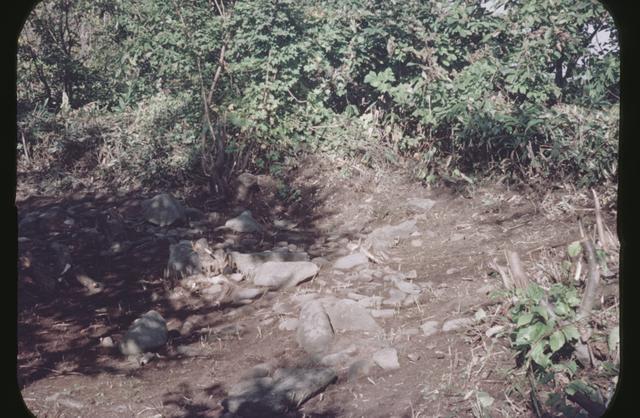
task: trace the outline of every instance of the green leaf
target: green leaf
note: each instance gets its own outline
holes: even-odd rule
[[[566,325],[562,330],[562,331],[565,336],[567,341],[570,341],[577,340],[581,337],[577,329],[574,325]]]
[[[558,351],[558,350],[564,346],[566,340],[564,335],[562,331],[558,330],[559,331],[555,331],[550,337],[549,340],[550,349],[554,352]]]
[[[518,318],[516,326],[519,328],[530,323],[533,319],[534,315],[531,313],[525,313],[521,315]]]
[[[580,243],[580,241],[575,241],[568,245],[567,250],[568,253],[570,257],[574,258],[578,256],[582,251],[582,247]]]
[[[544,341],[540,341],[533,345],[530,354],[531,359],[536,363],[541,366],[546,368],[551,365],[550,357],[546,354],[544,352],[546,344]]]

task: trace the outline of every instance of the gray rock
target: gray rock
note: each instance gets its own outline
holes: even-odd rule
[[[417,230],[416,221],[415,219],[405,221],[397,225],[389,225],[378,228],[371,232],[366,240],[377,250],[380,250],[385,248],[392,244],[397,239],[407,239],[411,234]]]
[[[265,290],[258,288],[236,288],[232,294],[232,300],[237,301],[245,300],[254,299],[264,294]]]
[[[427,321],[420,326],[425,336],[430,336],[438,332],[439,330],[439,322],[434,320],[430,320],[432,321]]]
[[[170,225],[185,218],[185,210],[182,204],[170,194],[164,193],[156,196],[150,199],[143,201],[142,205],[143,209],[143,218],[147,221],[162,227]]]
[[[458,330],[467,326],[471,325],[475,322],[473,318],[466,318],[462,318],[452,319],[444,322],[442,329],[445,332]]]
[[[334,268],[342,270],[347,270],[353,268],[357,266],[368,264],[368,260],[367,256],[359,252],[338,258],[334,264]]]
[[[369,312],[373,318],[389,318],[393,317],[395,313],[395,309],[371,309]]]
[[[411,294],[416,295],[421,293],[421,291],[420,287],[415,284],[401,280],[397,279],[394,282],[395,286],[401,291],[407,294]]]
[[[224,225],[227,229],[230,229],[236,232],[244,233],[261,232],[263,229],[252,216],[250,211],[246,210],[236,217],[228,220],[226,222]]]
[[[186,277],[203,272],[203,270],[199,255],[194,251],[192,243],[186,240],[183,240],[176,244],[170,245],[170,253],[169,258],[165,272],[165,277],[170,277],[174,278],[179,277]]]
[[[264,263],[271,261],[278,261],[282,262],[289,261],[309,261],[309,255],[303,252],[290,252],[287,250],[280,251],[265,251],[257,253],[248,253],[230,252],[230,259],[239,271],[246,276],[252,276],[257,268]]]
[[[360,359],[351,364],[348,370],[348,380],[356,379],[360,377],[370,375],[371,366],[374,364],[372,360],[368,359]]]
[[[243,381],[231,387],[228,393],[228,397],[223,403],[226,410],[238,416],[272,416],[276,414],[281,414],[296,408],[323,390],[337,378],[335,371],[329,368],[319,368],[315,369],[277,369],[272,377],[259,377]]]
[[[373,361],[380,367],[385,370],[391,370],[396,369],[400,367],[399,363],[396,349],[392,348],[387,348],[380,350],[373,354]]]
[[[347,299],[323,298],[321,302],[331,322],[331,325],[335,331],[377,331],[381,329],[369,312],[355,301]]]
[[[365,308],[373,307],[377,307],[381,305],[384,299],[380,296],[372,296],[370,297],[366,297],[359,300],[357,302],[359,305]]]
[[[281,320],[278,326],[278,329],[285,331],[293,331],[297,329],[299,322],[299,320],[295,318],[286,318],[282,320]]]
[[[165,319],[157,312],[152,310],[135,320],[125,335],[120,345],[120,351],[125,355],[137,355],[161,347],[167,342],[168,336],[168,331]]]
[[[269,261],[259,266],[255,271],[254,284],[261,286],[265,286],[274,289],[293,287],[303,281],[315,276],[319,272],[319,267],[314,263],[307,261],[295,261],[289,262]]]
[[[330,346],[333,339],[334,333],[330,320],[321,303],[316,300],[311,300],[302,307],[299,318],[297,332],[297,341],[302,348],[308,353],[315,355],[324,353]]]
[[[333,353],[329,354],[325,356],[320,360],[320,364],[327,366],[335,366],[346,363],[351,359],[351,355],[358,351],[356,345],[352,344],[343,350]]]
[[[426,211],[430,210],[436,203],[436,201],[430,199],[414,198],[409,198],[408,197],[407,202],[410,206],[418,208],[423,210]]]
[[[407,294],[397,289],[393,288],[391,288],[390,290],[389,288],[389,293],[390,297],[382,302],[384,306],[385,305],[389,305],[392,306],[401,305],[407,296]]]

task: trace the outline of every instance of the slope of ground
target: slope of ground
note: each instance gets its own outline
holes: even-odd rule
[[[369,354],[367,344],[395,349],[399,366],[384,368],[366,361],[335,364],[337,380],[289,414],[293,416],[338,417],[362,417],[473,416],[480,391],[496,399],[491,407],[496,415],[511,416],[527,412],[520,406],[523,396],[513,391],[518,379],[508,339],[499,334],[488,337],[485,330],[506,323],[504,308],[490,294],[502,286],[500,277],[487,265],[496,258],[502,262],[505,247],[517,250],[528,268],[534,265],[536,253],[563,246],[580,238],[575,215],[591,216],[585,202],[569,203],[556,193],[537,200],[504,187],[482,186],[463,196],[446,190],[429,190],[396,172],[351,171],[349,176],[338,177],[339,169],[312,159],[291,175],[290,189],[300,191],[298,203],[291,206],[255,197],[249,208],[267,231],[261,234],[238,234],[217,228],[243,208],[209,206],[205,199],[194,199],[189,202],[207,216],[200,224],[157,228],[138,220],[141,197],[133,193],[117,195],[84,193],[61,198],[31,197],[17,201],[21,221],[18,336],[18,378],[25,404],[36,416],[147,417],[222,416],[227,391],[255,366],[267,363],[273,368],[315,368],[318,363],[297,344],[295,324],[304,301],[329,297],[355,301],[366,307],[382,330],[368,339],[335,329],[336,337],[355,359]],[[212,247],[247,252],[285,248],[306,252],[321,268],[315,277],[292,288],[268,292],[246,305],[224,304],[183,288],[164,278],[170,244],[179,239],[197,239],[204,236]],[[167,320],[170,340],[147,365],[124,357],[108,341],[118,341],[135,318],[153,308]],[[366,263],[349,269],[335,269],[336,259],[363,251],[370,256]],[[407,223],[412,227],[377,246],[380,228]],[[417,295],[391,300],[406,283]],[[81,276],[100,284],[100,291],[93,292],[76,277]],[[291,221],[292,227],[279,229],[272,226],[275,219]],[[129,244],[123,249],[113,248],[124,241]],[[377,301],[368,307],[362,299]],[[38,221],[23,222],[29,216]]]

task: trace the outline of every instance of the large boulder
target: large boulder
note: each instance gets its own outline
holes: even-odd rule
[[[330,320],[321,303],[316,300],[311,300],[302,307],[299,317],[296,337],[299,344],[306,352],[313,355],[324,354],[330,347],[333,339],[334,333]]]
[[[153,198],[143,201],[142,205],[143,209],[143,216],[146,221],[161,226],[168,226],[185,219],[185,208],[180,202],[171,195],[166,193],[165,193],[154,196]]]
[[[167,342],[168,336],[168,331],[166,323],[164,319],[157,311],[151,310],[135,320],[130,327],[124,337],[120,345],[120,351],[125,355],[138,355],[161,347]]]

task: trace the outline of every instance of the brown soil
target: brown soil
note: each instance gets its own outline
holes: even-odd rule
[[[41,223],[20,242],[21,267],[19,280],[18,349],[18,380],[23,398],[30,411],[38,417],[168,417],[221,416],[225,389],[253,366],[275,358],[279,365],[298,366],[309,364],[295,340],[295,333],[278,329],[280,318],[298,316],[294,309],[287,316],[273,311],[272,306],[294,294],[316,292],[345,297],[349,291],[367,295],[382,294],[388,285],[377,280],[352,283],[325,266],[316,278],[293,289],[269,293],[246,307],[216,306],[195,295],[172,298],[172,286],[162,278],[168,255],[169,240],[162,238],[149,239],[144,225],[127,223],[128,240],[143,243],[117,255],[100,255],[108,246],[109,238],[83,233],[82,228],[100,227],[99,217],[119,211],[125,220],[134,213],[142,196],[132,193],[117,195],[87,193],[61,197],[33,197],[18,199],[19,219],[31,212],[55,208],[75,211],[73,226],[61,222],[66,215]],[[351,170],[349,176],[339,176],[346,169],[310,161],[292,175],[292,185],[302,191],[299,205],[256,200],[252,208],[261,221],[288,214],[304,232],[294,236],[277,235],[253,246],[266,249],[283,240],[305,249],[316,243],[314,255],[334,259],[376,227],[416,218],[421,235],[402,240],[387,252],[387,266],[397,271],[417,271],[416,283],[429,283],[418,304],[397,309],[393,318],[377,319],[389,343],[398,350],[400,369],[389,371],[374,368],[368,376],[349,379],[347,370],[338,370],[338,381],[300,407],[290,416],[339,417],[418,417],[473,416],[476,391],[484,391],[496,399],[491,409],[499,416],[528,415],[522,404],[526,396],[512,390],[519,378],[507,337],[490,339],[483,333],[488,327],[506,322],[503,306],[489,297],[489,290],[501,288],[501,280],[487,265],[494,258],[504,265],[504,248],[516,248],[530,272],[540,250],[564,246],[579,237],[575,214],[581,209],[573,204],[573,214],[549,203],[553,198],[537,199],[497,186],[478,187],[463,195],[444,190],[428,190],[400,173]],[[153,308],[169,321],[170,341],[154,360],[143,367],[120,356],[116,349],[100,347],[101,338],[110,337],[116,342],[134,318]],[[425,337],[418,327],[427,320],[443,320],[474,315],[480,307],[488,314],[484,323],[475,327]],[[48,245],[54,241],[68,245],[72,267],[56,285],[56,291],[44,290],[37,280],[36,261],[45,272],[58,272],[59,257]],[[73,277],[78,271],[104,284],[104,291],[91,295]],[[406,202],[409,197],[430,198],[438,202],[430,211],[408,209]],[[210,207],[205,199],[185,197],[192,205],[206,212],[216,209],[228,216],[232,208]],[[204,234],[212,245],[225,239],[212,223]],[[187,318],[196,324],[190,333],[179,332]],[[224,325],[239,325],[233,332],[210,332]]]

